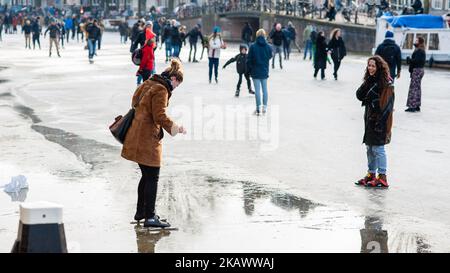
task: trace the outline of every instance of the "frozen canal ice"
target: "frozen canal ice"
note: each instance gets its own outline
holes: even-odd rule
[[[233,65],[219,71],[219,84],[208,85],[206,59],[197,64],[184,63],[186,81],[174,92],[169,108],[174,117],[188,129],[188,136],[172,138],[166,134],[164,141],[164,164],[161,175],[157,205],[158,213],[169,220],[179,231],[152,233],[129,224],[134,212],[139,171],[136,165],[120,158],[120,147],[107,130],[114,117],[127,111],[135,88],[135,67],[131,62],[127,45],[120,45],[118,33],[107,33],[94,64],[90,65],[81,44],[70,42],[62,52],[62,58],[49,58],[46,45],[41,51],[24,50],[22,35],[6,35],[0,46],[0,63],[7,68],[0,71],[0,145],[2,149],[0,160],[0,185],[8,183],[11,176],[22,174],[27,176],[30,187],[26,195],[26,201],[47,200],[65,205],[64,220],[69,251],[94,252],[248,252],[292,252],[315,251],[349,252],[372,251],[370,242],[377,241],[379,247],[374,251],[409,252],[450,251],[450,188],[444,178],[449,177],[450,129],[450,95],[447,90],[450,74],[447,70],[426,70],[423,82],[423,100],[422,113],[404,113],[409,81],[406,66],[396,88],[393,140],[387,147],[390,188],[386,190],[372,190],[355,187],[352,183],[365,173],[365,149],[361,143],[363,132],[362,109],[354,94],[361,81],[366,57],[350,56],[343,60],[338,81],[331,80],[331,70],[327,71],[328,81],[313,80],[311,64],[296,54],[279,69],[271,70],[269,81],[269,116],[258,118],[252,115],[254,100],[242,86],[241,98],[233,98],[237,76]],[[4,193],[0,195],[0,251],[9,252],[17,233],[18,219],[18,202],[12,202],[12,197]],[[236,44],[221,53],[221,65],[238,52]],[[162,51],[157,50],[157,71],[165,67]],[[186,61],[188,50],[185,46],[180,55]]]

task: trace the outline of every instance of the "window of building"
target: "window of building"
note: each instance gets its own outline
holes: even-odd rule
[[[412,33],[408,33],[405,38],[402,49],[411,49],[413,48],[414,38],[414,34]]]
[[[439,35],[436,33],[431,33],[430,36],[429,44],[429,48],[427,49],[432,50],[439,50]]]
[[[441,10],[443,7],[443,1],[441,0],[432,0],[432,7],[433,9],[437,9]]]

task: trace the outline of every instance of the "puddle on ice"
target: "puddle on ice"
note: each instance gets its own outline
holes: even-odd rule
[[[310,252],[387,252],[391,251],[410,252],[428,252],[429,247],[422,237],[414,234],[400,234],[400,239],[394,232],[389,239],[388,228],[383,227],[383,220],[379,217],[358,215],[344,209],[331,208],[283,191],[246,181],[233,181],[195,175],[175,178],[172,176],[160,184],[162,188],[157,205],[164,217],[170,215],[169,220],[174,227],[178,227],[179,231],[148,231],[135,227],[137,248],[137,252]]]

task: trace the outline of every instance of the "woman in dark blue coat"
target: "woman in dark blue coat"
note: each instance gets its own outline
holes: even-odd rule
[[[253,80],[254,85],[255,89],[256,107],[255,115],[259,115],[261,112],[265,114],[267,110],[268,95],[267,86],[267,79],[269,76],[269,62],[272,57],[272,50],[266,40],[266,33],[263,28],[256,32],[256,41],[250,47],[247,59],[247,67]],[[263,93],[263,106],[261,110],[261,88]]]

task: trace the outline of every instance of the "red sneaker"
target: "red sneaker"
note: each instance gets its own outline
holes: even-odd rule
[[[357,185],[366,186],[367,184],[368,183],[375,180],[376,178],[375,173],[367,173],[367,175],[363,178],[359,180],[355,184]]]
[[[375,187],[388,188],[389,186],[387,182],[387,178],[386,175],[383,174],[379,174],[377,178],[375,180],[368,182],[366,186],[369,187]]]

